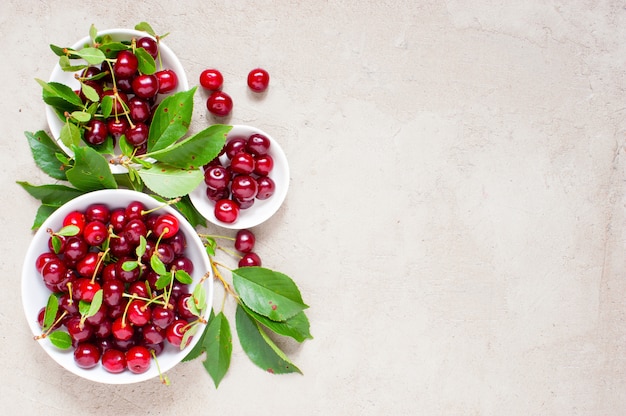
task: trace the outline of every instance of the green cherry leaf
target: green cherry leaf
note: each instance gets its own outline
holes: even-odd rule
[[[182,270],[176,270],[175,272],[175,276],[176,280],[183,284],[187,285],[193,283],[193,279],[192,278],[186,271]]]
[[[98,65],[102,63],[106,58],[105,54],[101,50],[97,48],[87,47],[80,50],[75,51],[75,54],[86,61],[89,65]]]
[[[307,339],[312,339],[313,337],[310,332],[310,324],[305,313],[301,312],[288,319],[285,321],[277,322],[270,319],[251,310],[244,304],[240,305],[245,309],[246,313],[258,322],[277,334],[290,337],[299,342],[302,342]]]
[[[208,324],[200,336],[200,338],[193,348],[188,353],[183,359],[182,361],[185,362],[191,361],[199,357],[206,350],[204,346],[204,340],[207,334]],[[208,320],[209,324],[215,317],[213,309],[211,309],[209,315]]]
[[[66,172],[69,182],[77,188],[84,191],[89,191],[103,189],[117,189],[117,184],[109,167],[107,160],[95,150],[89,147],[73,147],[75,160],[74,166]]]
[[[199,324],[197,323],[192,325],[184,332],[179,348],[182,350],[188,346],[191,339],[198,331],[199,329]]]
[[[27,182],[21,181],[16,182],[33,197],[39,200],[44,204],[52,206],[60,206],[80,195],[84,194],[84,192],[80,190],[63,185],[57,184],[37,185],[33,185]]]
[[[119,140],[119,144],[122,155],[129,157],[132,155],[135,149],[126,139],[125,135],[122,135]]]
[[[212,378],[216,389],[229,369],[232,352],[232,336],[229,323],[222,311],[213,318],[215,319],[210,320],[205,332],[204,338],[200,340],[206,352],[206,356],[203,365]]]
[[[110,95],[106,95],[101,99],[101,103],[100,105],[102,113],[105,118],[107,118],[111,115],[113,107],[113,99]]]
[[[95,25],[93,24],[91,24],[89,31],[89,35],[92,44],[94,43],[98,33],[98,31]]]
[[[186,195],[181,198],[181,200],[174,204],[176,208],[190,223],[195,229],[198,226],[206,226],[206,220],[199,212],[195,207],[191,201],[189,196]]]
[[[59,57],[59,61],[58,62],[61,69],[65,72],[77,72],[87,67],[87,65],[72,65],[72,63],[69,57],[65,55],[63,55]]]
[[[140,258],[146,253],[147,247],[147,242],[146,238],[142,235],[140,235],[140,240],[139,244],[135,250],[135,252],[138,258]]]
[[[166,97],[159,105],[155,111],[149,131],[148,144],[148,152],[152,152],[163,149],[173,144],[185,135],[189,128],[193,111],[193,97],[197,87],[194,87],[189,90],[178,92]]]
[[[66,173],[65,175],[66,164],[61,161],[57,156],[61,150],[55,141],[53,141],[47,133],[43,131],[39,131],[35,133],[25,132],[25,135],[28,141],[34,161],[40,169],[54,179],[62,180],[66,180]]]
[[[142,31],[147,33],[153,37],[157,38],[157,35],[149,23],[143,21],[135,25],[135,30]]]
[[[156,64],[154,58],[143,48],[137,48],[134,53],[137,58],[138,62],[138,70],[143,74],[148,75],[153,75],[156,71]]]
[[[145,185],[155,193],[164,198],[174,198],[186,195],[193,191],[202,182],[204,177],[203,172],[199,169],[187,170],[160,163],[155,163],[150,168],[138,170],[138,173]]]
[[[84,106],[81,100],[71,87],[61,83],[55,82],[46,82],[39,79],[35,80],[41,85],[43,90],[42,97],[45,103],[53,107],[58,113],[62,114],[67,111],[68,112],[79,110]]]
[[[73,123],[67,120],[61,129],[60,134],[60,139],[63,144],[69,148],[73,146],[79,146],[81,143],[81,136],[80,129]]]
[[[161,276],[165,275],[169,277],[165,266],[161,259],[160,259],[156,253],[154,253],[150,258],[150,264],[154,272]]]
[[[57,297],[53,294],[51,294],[48,299],[46,307],[44,313],[43,325],[42,330],[45,331],[52,327],[56,319],[57,314],[59,305]]]
[[[242,267],[232,271],[233,285],[244,303],[255,312],[267,317],[274,321],[285,321],[309,307],[302,300],[301,294],[294,281],[284,274],[263,267]]]
[[[188,298],[189,305],[196,313],[198,317],[207,306],[206,291],[203,285],[199,284],[195,286],[195,287],[192,293],[192,296]]]
[[[121,266],[124,271],[131,271],[135,269],[139,266],[139,263],[136,261],[125,261]]]
[[[41,204],[37,210],[35,218],[32,227],[30,228],[34,230],[40,228],[43,223],[54,211],[60,207],[60,205],[53,205]]]
[[[146,155],[160,161],[176,167],[187,169],[193,169],[201,167],[217,157],[224,146],[228,132],[233,128],[230,126],[215,124],[187,138],[169,146],[167,148],[152,152]]]
[[[89,112],[81,111],[75,111],[71,113],[71,117],[77,121],[81,123],[86,123],[90,121],[92,117],[92,116]]]
[[[162,290],[169,285],[172,280],[171,279],[171,275],[167,274],[162,274],[157,280],[155,283],[155,288],[158,290]]]
[[[79,303],[79,312],[84,318],[88,318],[94,316],[98,312],[102,305],[103,295],[103,290],[101,289],[95,293],[93,298],[91,302],[86,302],[82,300]]]
[[[78,226],[74,225],[68,225],[63,227],[55,234],[62,236],[68,237],[71,236],[75,236],[79,234],[80,233],[80,229]]]
[[[292,373],[296,372],[301,373],[300,369],[293,364],[282,350],[274,343],[253,318],[248,315],[242,307],[238,306],[236,312],[236,330],[242,348],[251,361],[260,368],[271,373],[276,374]]]
[[[89,101],[94,102],[98,102],[100,101],[100,97],[97,91],[93,87],[88,84],[84,83],[81,83],[81,90],[84,95]]]
[[[70,336],[68,332],[58,330],[48,334],[48,338],[54,346],[60,349],[69,349],[72,345],[72,341]]]

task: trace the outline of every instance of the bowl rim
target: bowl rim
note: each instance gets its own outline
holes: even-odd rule
[[[203,283],[207,296],[207,307],[204,313],[204,319],[207,319],[212,308],[214,288],[213,279],[213,273],[203,245],[193,226],[179,212],[169,205],[165,205],[147,193],[126,189],[107,189],[93,191],[79,196],[62,205],[48,217],[34,234],[24,257],[21,276],[21,300],[25,316],[30,329],[34,336],[41,334],[41,329],[38,324],[36,315],[41,307],[45,307],[45,301],[41,306],[25,294],[32,289],[33,280],[45,291],[46,298],[52,293],[44,285],[34,268],[34,260],[42,253],[43,239],[47,234],[46,230],[60,223],[66,214],[78,208],[81,204],[104,203],[112,207],[125,205],[125,200],[140,200],[148,209],[162,206],[163,212],[171,213],[179,219],[180,227],[185,233],[187,248],[196,247],[197,251],[195,257],[200,259],[202,264],[194,264],[194,271],[192,275],[196,283],[204,274],[209,273],[209,277]],[[68,371],[84,379],[105,384],[130,384],[149,380],[160,375],[157,366],[153,363],[147,372],[139,374],[132,373],[127,370],[120,374],[112,374],[102,368],[100,363],[97,368],[87,369],[82,369],[73,364],[73,357],[66,357],[73,354],[73,347],[66,351],[58,349],[45,339],[36,341],[40,346],[55,362]],[[182,360],[200,340],[200,336],[206,324],[199,324],[198,332],[191,340],[184,350],[177,350],[168,345],[168,357],[175,357],[163,363],[163,355],[159,359],[160,373],[165,373],[179,364]]]
[[[172,64],[167,69],[172,69],[178,77],[179,86],[176,91],[186,91],[190,90],[189,81],[183,66],[177,55],[161,40],[159,40],[159,48],[162,54],[161,56],[165,55]],[[46,120],[51,137],[64,152],[70,156],[74,154],[60,139],[60,132],[63,124],[50,105],[44,103],[45,109]],[[134,29],[115,28],[98,30],[97,36],[110,35],[119,35],[119,40],[123,40],[130,39],[134,37],[149,37],[155,40],[155,37],[145,32]],[[57,60],[49,77],[49,83],[60,79],[67,78],[67,83],[75,85],[74,80],[70,77],[77,72],[63,71]],[[77,50],[81,48],[92,40],[89,36],[84,36],[69,47]],[[120,165],[109,164],[112,173],[126,173],[127,169]]]
[[[245,134],[249,131],[267,136],[271,140],[270,153],[274,159],[275,163],[274,168],[276,172],[280,171],[280,175],[283,179],[272,197],[266,200],[259,200],[255,201],[255,206],[251,207],[250,211],[244,210],[241,211],[245,217],[239,219],[233,223],[226,223],[219,220],[214,216],[213,211],[214,203],[207,198],[205,194],[207,185],[203,182],[189,194],[190,199],[195,208],[201,213],[203,217],[213,224],[223,228],[235,230],[252,228],[261,224],[270,219],[281,207],[285,201],[289,186],[290,180],[290,171],[287,158],[282,148],[276,139],[265,131],[259,128],[250,125],[238,124],[234,124],[227,135],[226,143],[230,137]],[[264,210],[260,215],[258,211],[253,215],[252,212],[257,204],[269,208]],[[228,159],[223,155],[219,158],[223,161]],[[249,211],[252,214],[245,216]]]

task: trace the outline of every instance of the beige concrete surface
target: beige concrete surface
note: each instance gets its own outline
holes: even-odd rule
[[[3,188],[0,312],[0,407],[5,414],[48,415],[86,414],[117,415],[626,415],[626,265],[625,258],[626,8],[622,1],[304,1],[264,2],[244,1],[7,1],[0,2],[1,182]],[[163,388],[157,381],[124,386],[100,385],[78,379],[54,363],[32,339],[20,303],[20,272],[37,204],[14,181],[50,182],[32,161],[23,132],[47,128],[37,78],[47,79],[56,61],[47,45],[69,44],[86,35],[92,22],[97,28],[131,27],[144,19],[161,32],[172,32],[165,41],[180,57],[193,86],[203,68],[220,68],[236,107],[228,122],[261,127],[280,141],[291,164],[290,192],[280,212],[256,230],[264,264],[293,276],[305,296],[314,339],[301,344],[281,343],[305,375],[274,376],[253,366],[235,341],[231,368],[217,391],[199,361],[180,365],[169,373],[173,385]],[[264,66],[272,76],[270,91],[260,98],[248,92],[244,81],[249,69]],[[193,129],[213,123],[204,106],[205,93],[197,92]],[[228,301],[226,314],[234,317],[234,303]]]

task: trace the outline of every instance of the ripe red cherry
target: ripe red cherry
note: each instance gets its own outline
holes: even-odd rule
[[[247,253],[239,260],[238,265],[240,267],[244,267],[261,266],[262,264],[260,257],[255,253],[254,252],[250,252],[248,253]]]
[[[149,321],[151,317],[151,310],[146,305],[146,301],[136,299],[129,302],[128,306],[127,315],[128,319],[132,325],[139,327],[146,325]]]
[[[191,294],[183,294],[177,299],[176,306],[176,310],[180,318],[188,320],[193,318],[196,316],[192,312],[190,308],[188,303],[189,299],[193,299]],[[193,300],[190,301],[193,302]]]
[[[256,197],[258,190],[258,186],[256,180],[252,177],[248,175],[239,175],[232,179],[231,186],[231,191],[233,197],[240,201],[248,201],[253,199]]]
[[[151,360],[151,356],[150,352],[146,347],[142,346],[134,346],[129,349],[126,353],[126,361],[127,367],[132,373],[139,374],[146,372],[150,368]]]
[[[120,280],[115,278],[113,279],[107,280],[102,284],[103,296],[103,301],[105,305],[112,306],[119,306],[122,302],[125,287],[123,282]]]
[[[254,157],[250,154],[246,152],[237,152],[231,160],[230,167],[233,172],[243,174],[250,174],[254,171],[255,165],[255,161]]]
[[[148,102],[144,99],[138,97],[134,97],[129,99],[128,103],[129,111],[129,116],[131,117],[132,121],[136,123],[141,122],[145,122],[151,118],[152,112],[151,108]]]
[[[92,246],[99,246],[104,243],[108,235],[108,230],[107,226],[102,221],[95,220],[86,224],[84,229],[83,236],[86,243]]]
[[[125,212],[126,220],[129,221],[135,219],[142,219],[144,215],[144,212],[146,209],[142,202],[136,201],[132,201],[126,206]]]
[[[136,46],[139,47],[143,48],[155,59],[157,58],[158,54],[158,45],[155,39],[154,39],[150,37],[147,36],[139,38],[136,42]]]
[[[229,199],[221,199],[216,202],[214,210],[214,214],[216,218],[220,221],[227,223],[233,223],[238,219],[240,209],[238,204],[234,201]]]
[[[51,252],[44,252],[37,257],[35,265],[38,272],[41,273],[43,266],[49,261],[54,259],[58,259],[57,255]]]
[[[226,155],[227,155],[228,159],[231,159],[239,152],[245,151],[246,142],[246,138],[234,138],[229,140],[225,146],[224,150]]]
[[[247,79],[247,82],[250,89],[255,92],[263,92],[268,88],[270,79],[269,74],[267,71],[261,68],[256,68],[249,72]]]
[[[218,90],[222,87],[223,81],[223,77],[220,71],[213,69],[206,69],[200,74],[199,81],[202,87],[208,90],[214,91]]]
[[[84,214],[86,221],[93,221],[97,220],[103,223],[108,223],[110,216],[110,209],[106,204],[95,203],[88,206],[85,210]]]
[[[73,266],[85,256],[89,250],[89,246],[82,237],[73,236],[67,238],[63,251],[63,255],[65,263]]]
[[[103,366],[108,372],[117,374],[123,372],[126,368],[126,358],[124,352],[113,348],[108,348],[102,355],[101,361]]]
[[[222,91],[215,91],[207,98],[207,107],[208,111],[217,116],[222,117],[229,115],[233,107],[233,103],[232,99],[229,95]]]
[[[274,164],[273,158],[268,154],[255,157],[255,162],[254,173],[260,176],[266,176],[272,171]]]
[[[181,345],[184,334],[188,328],[188,324],[187,321],[180,319],[176,319],[173,323],[168,326],[166,330],[166,338],[169,343],[177,347]]]
[[[152,320],[153,324],[163,329],[167,328],[175,319],[175,314],[173,310],[160,305],[157,305],[152,308]]]
[[[178,233],[179,228],[179,224],[178,220],[174,215],[170,214],[162,214],[157,217],[155,223],[153,227],[153,232],[158,236],[162,236],[162,238],[167,239],[172,237]]]
[[[178,78],[175,72],[169,69],[164,69],[166,70],[161,70],[156,72],[155,74],[159,81],[159,93],[163,94],[171,92],[178,86]]]
[[[215,190],[225,189],[228,185],[231,179],[231,175],[229,171],[224,166],[220,165],[214,165],[207,168],[204,173],[204,180],[206,185],[211,188]]]
[[[143,74],[134,78],[132,82],[132,89],[136,96],[146,99],[152,98],[156,96],[159,91],[159,80],[156,75],[151,75]]]
[[[131,51],[127,50],[123,50],[118,53],[116,60],[113,66],[113,71],[116,77],[122,79],[131,78],[136,72],[138,68],[138,59]]]
[[[226,199],[230,196],[230,192],[228,188],[214,189],[210,187],[206,187],[206,192],[207,198],[211,201],[216,202],[220,200],[221,199]]]
[[[139,147],[147,142],[149,133],[149,127],[145,123],[139,122],[130,127],[126,131],[126,139],[129,143],[135,147]]]
[[[74,225],[78,227],[79,231],[78,235],[82,234],[86,221],[83,213],[79,211],[73,211],[66,216],[63,221],[63,226]]]
[[[234,246],[236,250],[240,252],[245,253],[251,252],[254,248],[255,242],[255,236],[250,230],[242,229],[237,231],[235,238]]]
[[[269,150],[271,143],[268,137],[261,134],[255,133],[250,136],[247,140],[246,145],[246,151],[255,155],[265,155]]]
[[[114,338],[118,340],[125,341],[129,340],[133,337],[134,333],[134,329],[130,322],[124,319],[121,316],[113,321],[112,326],[112,333]]]
[[[100,259],[99,253],[93,252],[89,252],[76,264],[76,270],[79,275],[86,278],[90,278],[95,275],[99,274],[103,267],[103,264],[99,261]],[[98,268],[98,271],[95,269]]]
[[[103,92],[103,96],[110,96],[113,100],[113,107],[112,114],[118,116],[116,115],[121,115],[125,112],[125,108],[128,104],[128,99],[129,101],[128,95],[121,91],[117,91],[117,95],[114,90],[106,90]]]
[[[92,301],[97,291],[101,289],[100,283],[86,279],[79,279],[76,284],[78,286],[78,290],[80,294],[79,299],[88,302]]]
[[[257,178],[258,190],[256,198],[260,200],[264,200],[270,198],[275,192],[275,183],[270,177],[266,176],[262,176]]]
[[[117,141],[124,133],[125,135],[126,130],[129,126],[127,120],[124,118],[117,118],[119,119],[112,118],[107,121],[107,128],[112,137]]]
[[[87,125],[84,134],[84,138],[87,143],[94,145],[99,145],[103,143],[108,136],[108,131],[106,123],[100,120],[96,119],[92,119]]]
[[[98,348],[94,345],[90,343],[79,343],[74,351],[74,359],[77,366],[84,369],[94,368],[98,363],[100,359],[100,352]]]

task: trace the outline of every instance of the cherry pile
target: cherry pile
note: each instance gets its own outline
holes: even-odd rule
[[[230,114],[233,108],[233,101],[230,95],[222,90],[224,79],[220,71],[216,69],[210,68],[202,71],[199,77],[200,85],[206,90],[211,92],[207,100],[206,105],[209,112],[219,117],[224,117]],[[265,69],[259,68],[255,68],[249,72],[247,79],[247,83],[250,90],[256,93],[262,93],[268,88],[270,79],[269,74]]]
[[[110,135],[116,142],[123,134],[128,143],[137,149],[138,154],[145,153],[152,114],[158,102],[160,95],[170,93],[175,90],[178,85],[178,76],[172,69],[161,69],[152,74],[140,73],[139,62],[136,52],[140,47],[147,51],[156,61],[159,55],[159,47],[157,41],[148,36],[137,39],[133,39],[129,49],[119,51],[115,57],[97,66],[93,65],[84,69],[77,78],[81,84],[81,90],[75,91],[88,107],[91,103],[84,91],[84,84],[94,89],[97,93],[100,100],[106,96],[110,96],[113,102],[110,114],[100,114],[92,119],[85,125],[84,140],[89,144],[96,146],[103,144]]]
[[[268,137],[262,134],[254,133],[247,137],[235,137],[228,140],[225,145],[221,155],[226,155],[225,163],[218,157],[204,167],[204,181],[207,187],[206,192],[207,198],[215,203],[214,214],[217,219],[226,223],[234,223],[238,218],[241,210],[251,208],[257,200],[265,200],[271,197],[275,191],[275,183],[270,176],[275,163],[269,152],[271,143]]]
[[[198,318],[191,308],[189,284],[194,265],[186,254],[186,237],[179,228],[178,218],[171,214],[147,211],[142,202],[134,201],[125,206],[112,209],[107,204],[92,204],[83,211],[73,211],[64,218],[62,230],[74,230],[64,233],[49,230],[48,250],[38,256],[35,265],[46,287],[57,296],[59,305],[55,323],[56,328],[65,328],[71,339],[76,365],[84,369],[95,367],[100,362],[103,368],[112,373],[120,373],[127,369],[135,374],[149,370],[152,354],[159,355],[167,344],[180,348],[185,333]],[[102,301],[97,313],[87,316],[80,304],[93,302],[99,291]],[[189,274],[189,282],[183,284],[173,276],[181,270]],[[46,307],[39,312],[39,325],[43,326]],[[164,270],[158,271],[157,264],[164,266]],[[162,280],[170,277],[165,285]],[[155,256],[161,261],[155,263]]]

